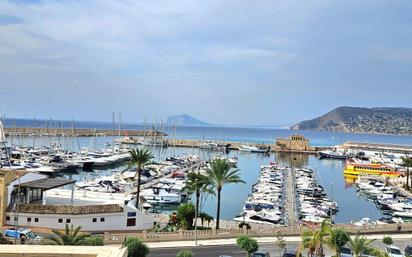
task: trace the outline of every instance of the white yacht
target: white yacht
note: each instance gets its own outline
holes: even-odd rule
[[[168,191],[164,189],[151,188],[149,189],[141,190],[140,195],[144,197],[146,201],[150,204],[180,204],[182,200],[182,195],[175,193],[168,192]]]

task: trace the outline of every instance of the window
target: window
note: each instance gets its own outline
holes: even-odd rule
[[[10,216],[6,216],[6,221],[10,221]]]
[[[136,226],[136,218],[128,218],[127,221],[127,227]]]
[[[127,215],[127,217],[136,217],[136,212],[128,212]]]
[[[31,217],[27,217],[27,222],[31,222]]]
[[[71,219],[66,219],[66,223],[71,223]]]
[[[35,217],[34,222],[39,222],[39,220],[40,219],[36,218]]]
[[[105,218],[103,217],[101,217],[100,220],[100,222],[105,222]]]
[[[61,218],[59,218],[58,221],[58,223],[63,223],[63,219]]]
[[[92,221],[93,223],[97,222],[97,218],[93,218]]]

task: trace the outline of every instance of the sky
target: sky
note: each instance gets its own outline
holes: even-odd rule
[[[16,1],[0,0],[0,112],[8,117],[23,118],[43,118],[110,121],[113,112],[121,111],[123,121],[142,122],[146,116],[149,121],[165,119],[169,115],[186,113],[210,123],[259,125],[274,124],[289,124],[321,115],[338,106],[393,106],[412,107],[412,6],[409,0],[338,0],[288,0],[278,1],[210,0],[204,1],[182,0],[122,0],[68,1],[64,0]]]

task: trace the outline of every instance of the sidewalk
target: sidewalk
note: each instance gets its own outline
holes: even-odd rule
[[[177,241],[155,242],[147,242],[148,248],[171,248],[190,247],[194,247],[195,243],[193,239],[192,241]],[[231,239],[222,239],[202,240],[198,240],[197,246],[207,246],[230,245],[236,245],[236,237]],[[378,235],[368,235],[365,237],[372,239],[381,240],[385,236],[391,236],[395,240],[405,240],[403,239],[411,240],[411,234],[392,234],[384,235],[380,234]],[[258,237],[254,239],[256,239],[259,244],[275,244],[277,238],[273,237]],[[288,242],[300,242],[301,237],[297,236],[290,237],[283,237]]]

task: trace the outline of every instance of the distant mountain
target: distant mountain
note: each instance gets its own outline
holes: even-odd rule
[[[412,134],[412,108],[392,107],[379,107],[373,108],[351,107],[343,106],[335,109],[324,115],[311,120],[303,121],[291,127],[292,130],[303,130],[326,131],[358,132],[365,133],[405,134]]]
[[[180,114],[182,115],[169,116],[166,121],[167,126],[168,125],[187,126],[199,126],[197,127],[206,126],[210,126],[210,124],[206,122],[200,120],[186,114]]]

